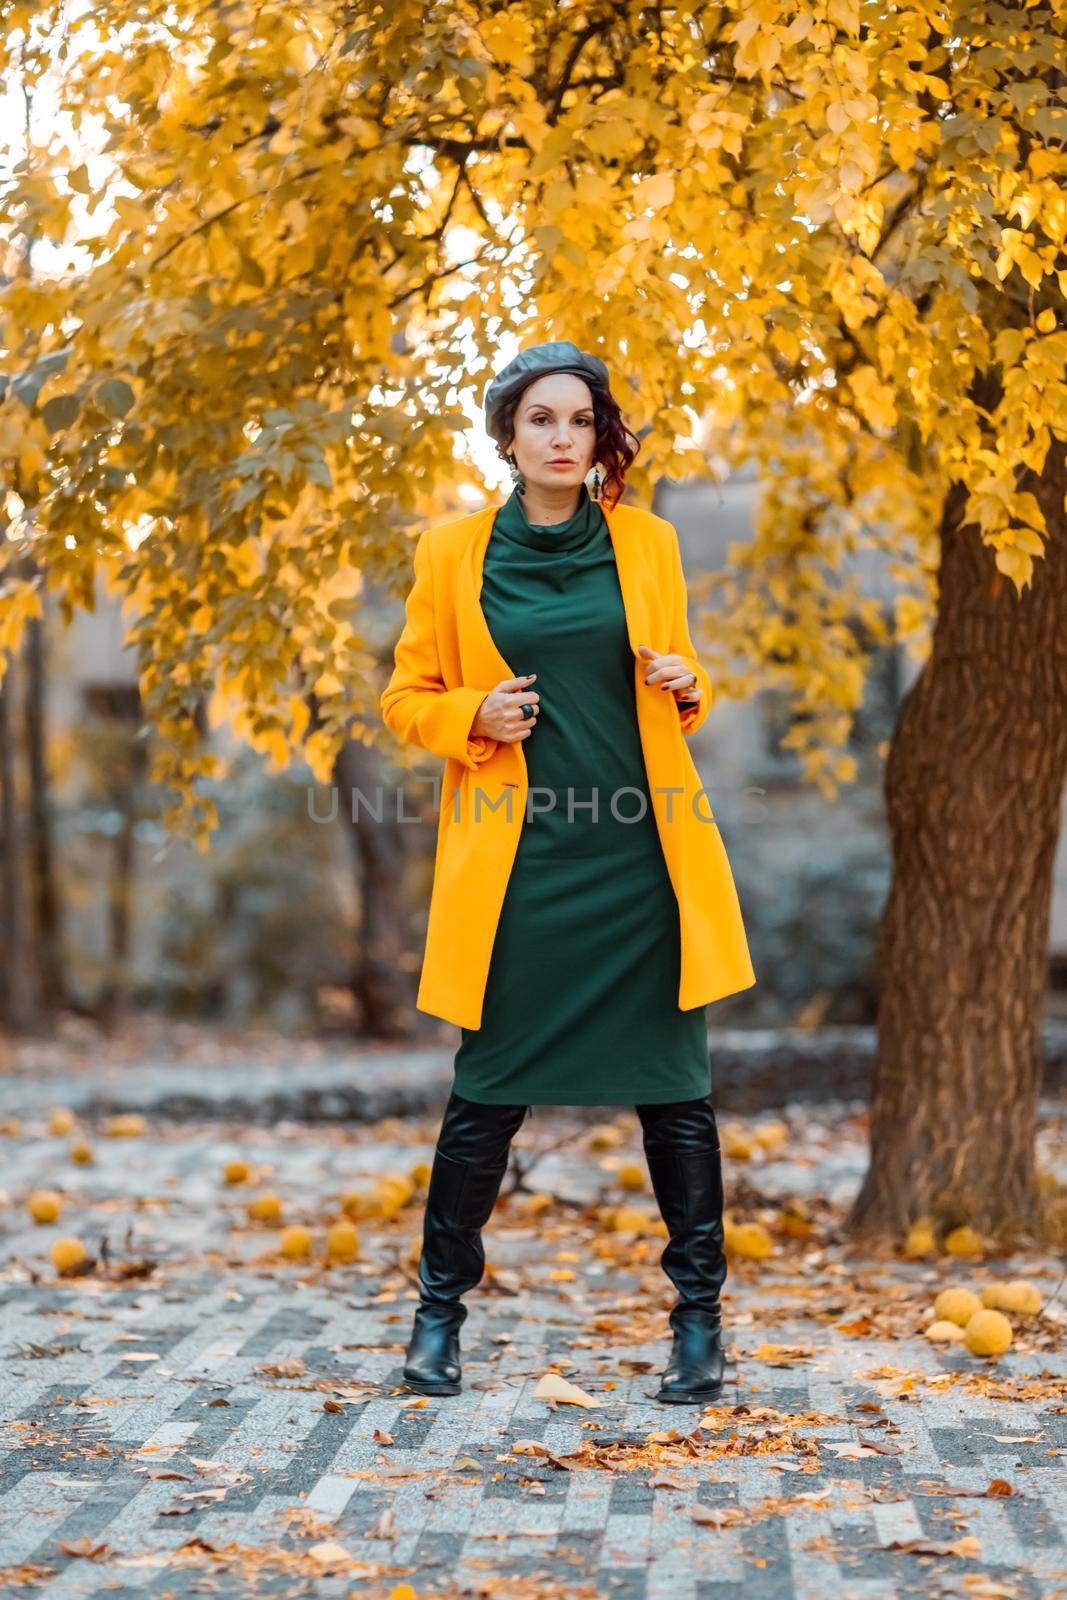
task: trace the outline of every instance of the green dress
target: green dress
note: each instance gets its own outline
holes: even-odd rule
[[[679,1009],[680,922],[652,806],[636,714],[634,663],[609,529],[600,507],[583,488],[578,510],[567,522],[531,525],[516,492],[498,510],[485,553],[480,601],[492,638],[517,675],[535,671],[540,708],[534,729],[523,742],[530,792],[494,941],[479,1030],[462,1029],[454,1063],[454,1091],[472,1101],[499,1104],[611,1105],[665,1102],[707,1096],[711,1088],[705,1007]]]

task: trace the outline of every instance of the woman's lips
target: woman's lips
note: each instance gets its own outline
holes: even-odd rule
[[[571,460],[554,460],[549,463],[550,466],[568,466],[576,464]]]

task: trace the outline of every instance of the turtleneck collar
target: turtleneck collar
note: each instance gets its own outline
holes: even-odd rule
[[[494,528],[501,531],[505,536],[530,547],[548,551],[570,549],[582,544],[602,525],[603,513],[598,503],[592,499],[584,483],[581,487],[578,507],[571,517],[559,523],[547,524],[530,523],[521,496],[514,490],[497,512]]]

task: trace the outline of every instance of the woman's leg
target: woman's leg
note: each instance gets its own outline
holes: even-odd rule
[[[727,1274],[723,1221],[723,1184],[720,1146],[715,1115],[709,1096],[680,1102],[637,1105],[653,1191],[669,1233],[660,1263],[677,1290],[678,1299],[669,1316],[675,1342],[657,1399],[669,1403],[693,1403],[715,1396],[722,1388],[724,1358],[722,1344],[720,1296]]]
[[[480,1232],[491,1216],[507,1165],[511,1139],[520,1127],[528,1109],[525,1105],[489,1105],[468,1100],[452,1092],[445,1110],[435,1150],[425,1208],[422,1251],[419,1268],[420,1296],[403,1373],[406,1383],[424,1393],[443,1394],[460,1392],[459,1330],[468,1312],[460,1297],[481,1282],[486,1261]]]

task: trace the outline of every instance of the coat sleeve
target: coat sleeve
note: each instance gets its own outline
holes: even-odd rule
[[[379,701],[384,724],[402,740],[445,758],[452,757],[473,770],[494,755],[499,743],[495,738],[471,734],[471,726],[488,690],[473,687],[446,688],[441,673],[434,614],[434,589],[427,530],[417,540],[413,559],[414,581],[405,603],[405,622],[395,648],[395,667]]]
[[[710,678],[698,659],[689,631],[687,586],[682,564],[677,534],[672,524],[668,526],[667,544],[670,576],[671,624],[668,652],[681,656],[697,678],[696,687],[703,691],[699,699],[689,703],[676,699],[681,720],[682,732],[687,735],[692,734],[702,725],[709,712],[713,694]]]

